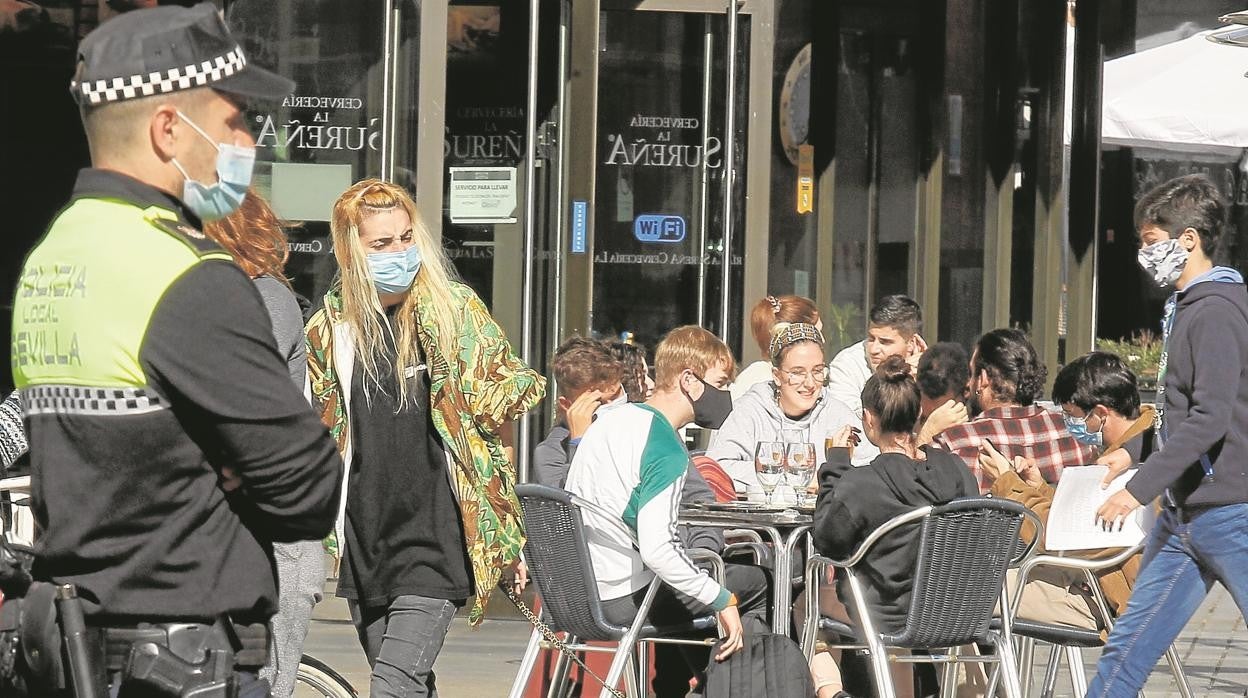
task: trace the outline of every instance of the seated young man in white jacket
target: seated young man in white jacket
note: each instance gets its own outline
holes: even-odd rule
[[[905,295],[889,295],[881,299],[869,310],[867,335],[864,340],[841,350],[829,363],[828,388],[832,397],[850,407],[860,421],[863,417],[861,394],[867,381],[886,358],[895,355],[904,357],[914,370],[927,345],[920,333],[922,328],[922,312],[917,302]]]
[[[620,531],[589,510],[583,513],[589,533],[589,548],[607,621],[624,625],[632,623],[650,582],[657,576],[665,583],[656,597],[649,617],[654,623],[668,625],[713,612],[718,615],[727,637],[715,659],[722,660],[742,648],[743,615],[762,626],[765,622],[767,586],[751,585],[749,592],[724,588],[690,560],[677,534],[677,517],[689,456],[676,430],[694,421],[705,428],[719,428],[733,406],[728,392],[720,389],[730,381],[735,365],[729,350],[718,338],[700,327],[688,326],[672,330],[656,348],[656,391],[646,402],[605,405],[580,441],[567,478],[566,489],[608,511],[635,533],[638,549]],[[659,687],[673,683],[663,680],[664,668],[656,666],[655,695],[664,696]],[[686,657],[695,668],[700,660],[690,653]]]

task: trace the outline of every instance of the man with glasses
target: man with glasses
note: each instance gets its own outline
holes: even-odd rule
[[[1099,463],[1109,464],[1115,474],[1137,463],[1151,452],[1154,409],[1151,405],[1141,406],[1136,377],[1116,355],[1094,352],[1071,361],[1056,376],[1053,389],[1053,402],[1061,406],[1068,433],[1082,444],[1102,450]],[[1094,629],[1102,628],[1093,597],[1084,586],[1082,573],[1041,566],[1023,590],[1018,617],[1033,621]],[[1019,456],[1010,461],[998,454],[983,461],[995,478],[991,491],[992,496],[1017,501],[1036,512],[1046,526],[1055,488],[1043,480],[1034,462]],[[1098,572],[1101,589],[1112,612],[1117,615],[1125,611],[1132,585],[1140,569],[1141,556],[1137,554],[1121,566]],[[1081,556],[1096,558],[1117,554],[1120,549],[1084,551]]]

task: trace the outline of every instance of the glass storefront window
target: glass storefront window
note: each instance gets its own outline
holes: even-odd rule
[[[871,69],[871,43],[869,35],[845,32],[840,35],[835,153],[836,179],[833,232],[834,249],[831,279],[833,304],[858,310],[859,330],[865,329],[865,312],[870,303],[867,286],[868,251],[869,239],[870,135],[873,113],[870,101],[873,75]],[[841,341],[851,340],[861,333],[856,331]]]
[[[774,35],[774,56],[771,83],[776,102],[771,132],[770,165],[769,255],[766,291],[772,294],[793,294],[815,298],[818,285],[818,216],[822,211],[816,200],[818,195],[815,185],[818,157],[812,142],[812,65],[816,22],[813,3],[807,0],[802,2],[788,2],[777,5]],[[803,175],[803,156],[807,159],[805,176],[811,177],[809,192],[799,186],[799,177]],[[746,299],[747,307],[758,299]]]
[[[917,225],[920,170],[921,131],[918,124],[919,84],[911,39],[882,33],[848,29],[840,34],[836,110],[836,187],[833,211],[832,299],[838,316],[853,317],[851,331],[838,339],[840,343],[858,342],[865,327],[867,310],[883,295],[911,293],[913,247]]]
[[[723,252],[724,171],[727,164],[736,168],[732,198],[734,223],[744,218],[746,88],[748,72],[749,16],[740,17],[736,58],[735,153],[730,157],[724,145],[727,18],[717,14],[615,10],[601,12],[599,57],[593,305],[593,332],[608,337],[629,334],[650,347],[669,329],[686,324],[699,324],[719,334]],[[743,232],[739,223],[733,237],[729,335],[735,342],[740,338]]]
[[[460,274],[488,305],[494,306],[496,275],[505,271],[519,271],[520,264],[496,265],[496,256],[510,252],[508,242],[522,239],[523,190],[528,72],[528,3],[498,3],[458,0],[448,8],[447,54],[447,101],[444,151],[444,202],[441,214],[444,245]],[[510,279],[499,279],[507,286]]]
[[[226,18],[250,60],[293,79],[297,85],[295,93],[279,104],[253,106],[248,110],[259,153],[254,185],[270,200],[277,215],[301,225],[289,229],[291,255],[286,269],[296,291],[316,303],[328,288],[335,272],[328,221],[332,203],[354,181],[391,172],[395,180],[413,189],[412,164],[415,159],[416,98],[415,94],[419,12],[413,3],[402,1],[359,3],[348,0],[234,0],[226,5]],[[393,23],[397,40],[388,66],[386,30]],[[392,124],[387,115],[388,100],[405,107],[391,112],[398,115]]]

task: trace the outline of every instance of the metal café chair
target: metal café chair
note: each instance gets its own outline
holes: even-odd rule
[[[864,652],[869,656],[877,697],[896,698],[890,663],[943,663],[942,696],[953,696],[958,663],[998,663],[1008,698],[1022,698],[1018,666],[1008,627],[994,628],[990,625],[999,602],[1008,609],[1004,581],[1007,568],[1018,564],[1031,550],[1021,542],[1020,531],[1025,518],[1039,525],[1037,516],[1018,503],[1002,499],[978,498],[961,499],[941,506],[925,506],[895,517],[874,530],[848,559],[836,560],[814,555],[807,564],[807,606],[801,646],[808,659],[813,657],[818,631],[830,632],[844,640],[829,647]],[[877,543],[889,534],[919,538],[909,609],[903,627],[895,633],[878,630],[865,594],[862,563]],[[819,582],[828,566],[843,569],[859,623],[853,627],[822,616],[818,610]],[[995,648],[992,655],[959,655],[956,648],[974,643],[989,644]],[[887,648],[927,651],[918,655],[890,653]]]
[[[716,630],[718,621],[714,615],[703,616],[684,624],[656,626],[646,620],[661,582],[657,577],[649,586],[633,623],[627,626],[615,625],[606,620],[598,593],[582,517],[582,510],[592,511],[602,520],[615,524],[636,545],[632,532],[607,511],[562,489],[529,483],[515,486],[523,510],[527,540],[524,553],[529,572],[541,595],[544,616],[551,630],[568,634],[567,648],[575,652],[609,652],[615,655],[604,682],[600,698],[610,698],[611,692],[623,676],[629,696],[642,696],[647,675],[641,642],[709,645],[712,641],[682,639],[678,637]],[[532,634],[510,693],[511,698],[521,698],[544,643],[543,633],[535,628]],[[706,553],[692,558],[711,563],[714,576],[723,582],[723,562],[716,554]],[[585,644],[592,641],[616,643],[614,647]],[[631,663],[636,669],[625,674],[625,666]],[[565,670],[556,668],[556,677]]]
[[[1112,630],[1114,617],[1097,580],[1096,572],[1120,566],[1140,551],[1143,547],[1142,543],[1106,559],[1088,559],[1047,555],[1038,555],[1025,561],[1019,569],[1018,582],[1014,595],[1012,632],[1020,639],[1020,654],[1025,688],[1029,690],[1035,642],[1045,642],[1053,646],[1042,685],[1041,698],[1051,698],[1054,692],[1060,660],[1065,657],[1074,696],[1086,695],[1087,685],[1081,649],[1104,647],[1105,642],[1100,631],[1058,624],[1045,623],[1018,617],[1018,609],[1024,587],[1036,569],[1044,567],[1074,571],[1082,574],[1095,602],[1094,609],[1107,633]],[[1165,655],[1181,696],[1187,698],[1193,697],[1178,651],[1172,643]]]

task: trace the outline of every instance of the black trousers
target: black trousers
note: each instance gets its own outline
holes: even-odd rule
[[[657,698],[682,698],[689,692],[689,680],[695,676],[702,678],[710,658],[710,648],[687,645],[655,644],[655,676],[652,686]],[[725,567],[725,587],[736,595],[744,629],[747,634],[769,631],[768,601],[770,597],[769,575],[762,568],[751,565],[727,563]],[[699,601],[663,585],[657,593],[649,617],[651,623],[657,625],[673,625],[714,612]],[[645,588],[631,595],[603,602],[604,613],[608,621],[620,625],[631,625],[645,594]]]

